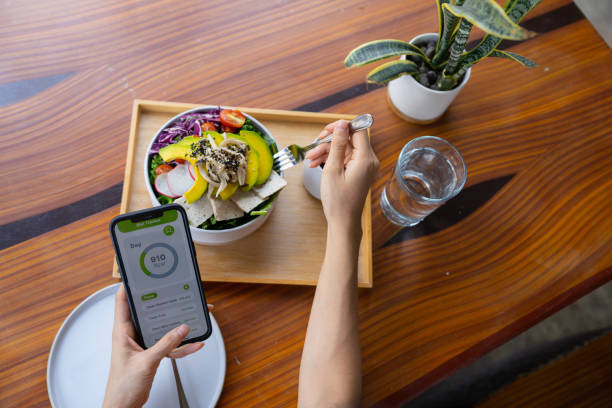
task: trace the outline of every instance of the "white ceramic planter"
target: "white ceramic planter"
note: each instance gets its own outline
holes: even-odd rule
[[[424,124],[434,122],[442,116],[448,107],[468,81],[471,72],[471,68],[466,71],[463,81],[454,89],[447,91],[441,91],[433,90],[422,85],[412,75],[405,75],[393,80],[388,83],[388,101],[394,112],[407,121]],[[437,39],[438,34],[434,33],[426,33],[415,37],[409,42],[414,43],[422,39],[427,40]],[[404,55],[401,59],[405,59]]]
[[[247,223],[234,228],[223,230],[205,230],[190,226],[192,238],[195,243],[205,245],[224,245],[238,240],[256,231],[269,217],[275,203],[272,204],[266,215],[260,215]],[[183,115],[194,112],[204,112],[217,106],[203,106],[186,111],[179,114],[167,121],[157,132],[152,139],[147,149],[147,154],[161,131],[177,119]],[[152,186],[149,181],[149,160],[144,159],[144,176],[148,193],[152,203],[155,207],[160,205]],[[242,113],[248,118],[260,129],[276,142],[274,138],[266,128],[258,121],[250,115]],[[279,173],[283,178],[283,172]]]

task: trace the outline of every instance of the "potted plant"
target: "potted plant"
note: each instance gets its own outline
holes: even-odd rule
[[[388,100],[392,109],[402,118],[417,123],[431,123],[440,118],[454,98],[468,81],[472,65],[486,57],[498,57],[511,59],[529,68],[536,66],[533,61],[514,53],[496,49],[503,39],[522,40],[536,35],[516,24],[541,1],[539,0],[507,0],[504,9],[493,0],[436,0],[440,27],[439,33],[428,33],[417,36],[409,42],[391,39],[377,40],[360,45],[349,53],[344,62],[346,67],[360,66],[391,57],[401,55],[400,59],[384,63],[368,73],[366,81],[378,84],[388,84]],[[469,51],[465,49],[473,24],[483,30],[486,34],[479,44]]]

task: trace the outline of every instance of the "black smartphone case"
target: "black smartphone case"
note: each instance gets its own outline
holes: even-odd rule
[[[203,341],[210,337],[212,333],[212,328],[210,318],[197,261],[195,249],[187,220],[187,216],[185,210],[180,205],[174,204],[165,205],[143,210],[122,214],[113,218],[109,224],[109,228],[119,270],[127,296],[129,306],[137,337],[136,340],[143,349],[146,349],[137,315],[135,309],[131,292],[120,253],[114,230],[116,223],[122,220],[129,219],[140,218],[144,219],[149,218],[155,218],[162,215],[165,210],[176,209],[181,214],[188,240],[191,257],[196,275],[201,298],[203,302],[204,314],[208,330],[204,335],[183,341],[180,345]]]

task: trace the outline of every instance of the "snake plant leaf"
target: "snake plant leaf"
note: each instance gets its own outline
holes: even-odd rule
[[[440,32],[436,46],[436,50],[432,59],[432,65],[437,67],[439,64],[447,58],[449,51],[449,46],[458,28],[458,21],[460,20],[449,11],[443,8],[443,4],[447,4],[450,0],[437,0],[439,8],[439,20],[441,25]]]
[[[528,68],[532,68],[537,66],[537,63],[529,59],[518,54],[506,51],[495,50],[488,56],[493,57],[506,58],[511,59],[515,61]]]
[[[409,55],[416,56],[423,59],[429,63],[429,59],[425,55],[420,48],[406,41],[391,39],[383,39],[365,43],[350,51],[344,61],[346,67],[360,66],[394,56],[401,55]]]
[[[534,36],[537,34],[519,26],[515,23],[507,16],[502,8],[493,0],[466,0],[464,4],[460,6],[459,5],[443,4],[443,7],[447,9],[456,16],[467,19],[469,22],[477,26],[487,33],[506,39],[517,40],[523,40]]]
[[[513,22],[518,24],[526,14],[527,14],[541,2],[541,0],[515,0],[510,3],[506,13]]]
[[[440,78],[437,84],[441,91],[442,90],[449,90],[453,88],[454,88],[458,81],[459,77],[458,75],[452,75],[448,76],[443,73]]]
[[[367,76],[367,81],[371,83],[384,84],[404,74],[408,74],[412,75],[419,72],[417,65],[414,62],[405,60],[395,60],[381,65],[370,72]]]
[[[460,69],[465,69],[489,55],[501,43],[502,38],[487,34],[480,43],[461,58],[460,65]],[[523,17],[539,4],[541,0],[510,0],[506,6],[509,7],[507,14],[512,21],[516,23],[520,22]]]
[[[436,0],[438,17],[439,27],[439,37],[441,37],[444,26],[444,16],[443,11],[442,4],[448,3],[451,1],[449,0]]]
[[[459,67],[459,62],[464,50],[471,31],[472,25],[467,19],[462,19],[450,49],[450,53],[447,64],[444,71],[446,75],[450,75],[454,74],[458,71]]]
[[[505,11],[507,15],[507,13],[512,7],[516,1],[517,0],[507,0],[505,5],[504,6],[504,11]]]

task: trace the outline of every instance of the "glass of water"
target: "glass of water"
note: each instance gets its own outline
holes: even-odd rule
[[[383,213],[389,221],[402,227],[415,225],[440,206],[460,192],[465,183],[467,172],[465,163],[461,155],[453,145],[443,139],[432,136],[423,136],[412,140],[403,147],[392,175],[382,193],[380,204]]]

